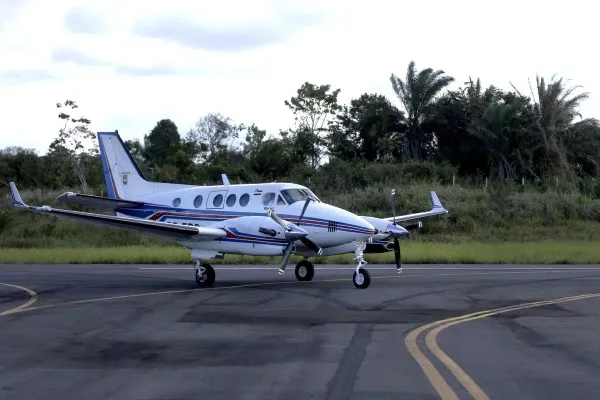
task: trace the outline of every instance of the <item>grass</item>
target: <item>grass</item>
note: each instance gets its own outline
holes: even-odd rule
[[[397,214],[426,210],[430,208],[429,191],[436,190],[443,204],[450,212],[447,216],[423,220],[424,227],[409,240],[403,242],[403,262],[411,263],[600,263],[600,198],[583,195],[577,191],[556,189],[541,191],[519,186],[503,186],[483,188],[446,185],[435,183],[410,183],[396,181],[388,184],[377,183],[347,191],[330,189],[316,190],[323,201],[363,215],[381,217],[390,216],[389,187],[397,187]],[[63,220],[10,208],[8,190],[0,203],[0,263],[147,263],[186,264],[191,262],[189,251],[166,241],[143,235],[92,226],[82,223]],[[57,191],[21,190],[24,200],[31,205],[47,204],[62,208],[77,208],[53,201],[60,193],[75,189],[67,188]],[[213,263],[245,263],[278,264],[281,258],[228,256]],[[393,263],[393,252],[383,254],[371,254],[365,258],[371,263]],[[318,263],[353,263],[352,254],[317,259]]]
[[[597,241],[555,241],[490,243],[472,242],[458,244],[454,243],[444,243],[422,242],[410,240],[402,243],[402,263],[420,263],[511,264],[600,264],[600,251]],[[0,251],[0,263],[31,264],[37,263],[54,264],[71,264],[86,263],[111,264],[188,264],[192,262],[189,250],[183,248],[167,246],[162,247],[125,246],[105,248],[92,247],[68,248],[32,248],[25,250],[17,248],[5,248]],[[213,264],[279,264],[280,258],[227,255],[221,260],[214,260]],[[315,263],[327,263],[354,264],[352,253],[344,255],[316,258]],[[364,258],[371,264],[385,264],[394,262],[393,252],[380,254],[367,254]],[[289,264],[294,264],[301,258],[293,257]]]

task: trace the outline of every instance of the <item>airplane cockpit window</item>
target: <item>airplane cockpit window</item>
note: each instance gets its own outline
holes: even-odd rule
[[[263,205],[268,206],[273,206],[275,202],[275,197],[276,197],[275,193],[269,192],[271,193],[265,193],[262,197],[262,199]]]
[[[285,205],[287,204],[283,199],[280,194],[279,196],[278,194],[277,199],[277,205]]]
[[[281,193],[287,202],[288,204],[292,204],[298,201],[305,201],[308,197],[317,202],[321,201],[315,196],[313,192],[308,189],[303,189],[297,188],[299,189],[289,189],[281,191]]]

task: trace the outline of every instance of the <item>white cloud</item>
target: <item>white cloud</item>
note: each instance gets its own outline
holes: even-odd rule
[[[456,78],[456,85],[479,76],[484,85],[494,84],[508,90],[510,80],[522,91],[529,93],[527,78],[535,79],[535,74],[565,76],[592,94],[581,110],[589,118],[599,109],[600,80],[596,72],[595,56],[587,44],[594,36],[593,3],[572,0],[567,6],[557,3],[508,1],[494,6],[477,1],[393,2],[374,0],[367,2],[296,0],[283,2],[275,0],[195,2],[181,0],[151,1],[53,2],[30,0],[11,12],[0,15],[0,109],[4,117],[0,146],[20,145],[44,152],[61,126],[54,104],[68,98],[76,101],[82,114],[91,119],[94,131],[117,130],[127,139],[144,136],[161,118],[172,118],[183,135],[198,118],[209,112],[219,112],[239,122],[254,123],[273,134],[293,124],[293,116],[284,104],[304,81],[341,88],[340,99],[345,102],[367,91],[384,94],[397,104],[389,80],[391,72],[403,77],[408,63],[414,59],[418,68],[442,69]],[[186,24],[171,30],[164,22],[173,21]],[[160,28],[140,33],[136,26]],[[254,33],[254,42],[246,36]]]

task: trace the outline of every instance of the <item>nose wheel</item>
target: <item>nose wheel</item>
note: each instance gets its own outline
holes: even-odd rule
[[[364,251],[366,247],[366,241],[360,241],[356,243],[355,255],[354,259],[359,262],[355,269],[353,277],[353,282],[355,287],[359,289],[366,289],[370,284],[371,279],[368,270],[364,269],[364,267],[367,263],[363,257]]]
[[[358,270],[354,272],[353,279],[354,286],[359,289],[366,289],[370,284],[371,279],[368,270],[361,268],[358,269]]]
[[[214,268],[209,264],[202,264],[197,259],[196,264],[194,269],[195,269],[194,273],[197,284],[201,287],[212,287],[215,281],[216,275]]]

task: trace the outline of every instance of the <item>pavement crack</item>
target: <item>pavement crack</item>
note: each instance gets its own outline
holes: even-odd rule
[[[366,349],[371,339],[371,334],[375,324],[358,324],[350,343],[344,354],[337,370],[329,385],[326,400],[348,399],[351,397],[358,373],[366,355]]]

